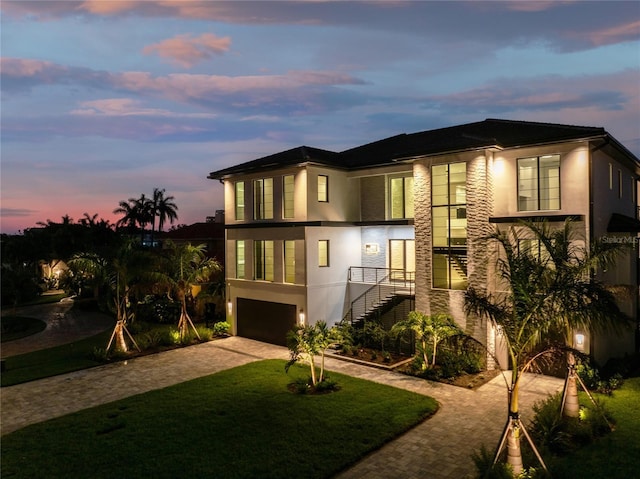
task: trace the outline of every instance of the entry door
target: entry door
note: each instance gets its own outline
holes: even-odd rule
[[[392,279],[401,280],[408,280],[413,278],[413,274],[404,276],[404,272],[409,273],[415,273],[415,241],[407,239],[405,240],[389,240],[389,265],[391,269],[399,269],[404,271],[393,271],[391,277]]]

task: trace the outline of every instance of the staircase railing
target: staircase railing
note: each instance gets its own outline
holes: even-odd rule
[[[349,267],[348,282],[375,283],[351,302],[350,308],[342,320],[353,324],[354,319],[363,317],[369,312],[375,309],[387,297],[402,294],[409,296],[413,296],[414,292],[415,272],[408,272],[402,269],[390,268],[358,267]]]

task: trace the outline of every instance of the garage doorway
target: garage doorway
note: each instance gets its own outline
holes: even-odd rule
[[[294,328],[296,321],[296,305],[271,302],[242,298],[237,298],[237,332],[238,336],[278,345],[286,346],[286,338],[288,331]]]

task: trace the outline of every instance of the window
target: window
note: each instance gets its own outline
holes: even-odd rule
[[[433,247],[432,266],[432,282],[434,288],[455,289],[467,289],[467,245],[466,192],[466,163],[451,163],[453,164],[433,165],[432,170],[432,243]]]
[[[560,209],[560,155],[547,155],[539,157],[517,159],[518,167],[518,211],[555,210]]]
[[[623,178],[622,171],[620,170],[618,170],[618,194],[619,198],[622,198],[623,196]]]
[[[236,278],[241,279],[245,278],[245,240],[241,240],[236,242]]]
[[[294,175],[287,175],[283,177],[283,218],[294,218]]]
[[[413,177],[400,177],[398,178],[391,178],[390,183],[390,206],[391,218],[393,219],[414,218],[414,212]]]
[[[255,280],[273,281],[274,277],[274,242],[272,241],[258,240],[254,242],[255,252],[254,257],[255,265],[254,270]]]
[[[284,240],[284,283],[295,283],[295,241],[291,240]]]
[[[235,219],[240,221],[245,219],[245,185],[243,181],[235,182]]]
[[[318,267],[329,267],[329,240],[318,240]]]
[[[254,180],[254,219],[273,219],[273,178],[267,178],[263,179]]]
[[[328,202],[328,176],[324,175],[318,175],[318,202]]]
[[[612,190],[613,190],[613,166],[610,162],[609,164],[609,189]]]
[[[406,273],[415,273],[415,241],[409,239],[389,240],[389,267],[393,270],[391,273],[391,279],[404,281],[414,279],[412,274],[407,275]]]

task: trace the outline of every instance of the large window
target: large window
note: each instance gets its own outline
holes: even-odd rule
[[[392,270],[391,275],[391,279],[404,281],[413,279],[415,270],[415,241],[408,239],[394,239],[389,241],[389,266]]]
[[[560,209],[560,155],[546,155],[544,156],[518,159],[518,211],[555,210]]]
[[[285,175],[283,178],[283,218],[289,219],[294,217],[294,175]]]
[[[318,175],[318,182],[317,186],[318,192],[318,202],[329,202],[329,191],[328,176],[324,175]]]
[[[323,267],[329,267],[329,240],[318,240],[318,266]]]
[[[453,163],[432,166],[432,239],[433,243],[432,270],[432,280],[434,288],[454,289],[467,289],[467,255],[466,182],[466,163]]]
[[[273,179],[271,178],[254,180],[254,219],[273,219]]]
[[[235,220],[245,220],[245,184],[242,180],[235,183]]]
[[[236,242],[236,278],[241,279],[245,278],[245,240],[240,240]]]
[[[284,283],[295,283],[295,241],[291,240],[284,240]]]
[[[390,208],[391,218],[393,219],[414,218],[414,213],[413,177],[399,177],[390,179]]]
[[[274,241],[256,240],[254,243],[254,274],[256,280],[273,281],[274,279]]]

